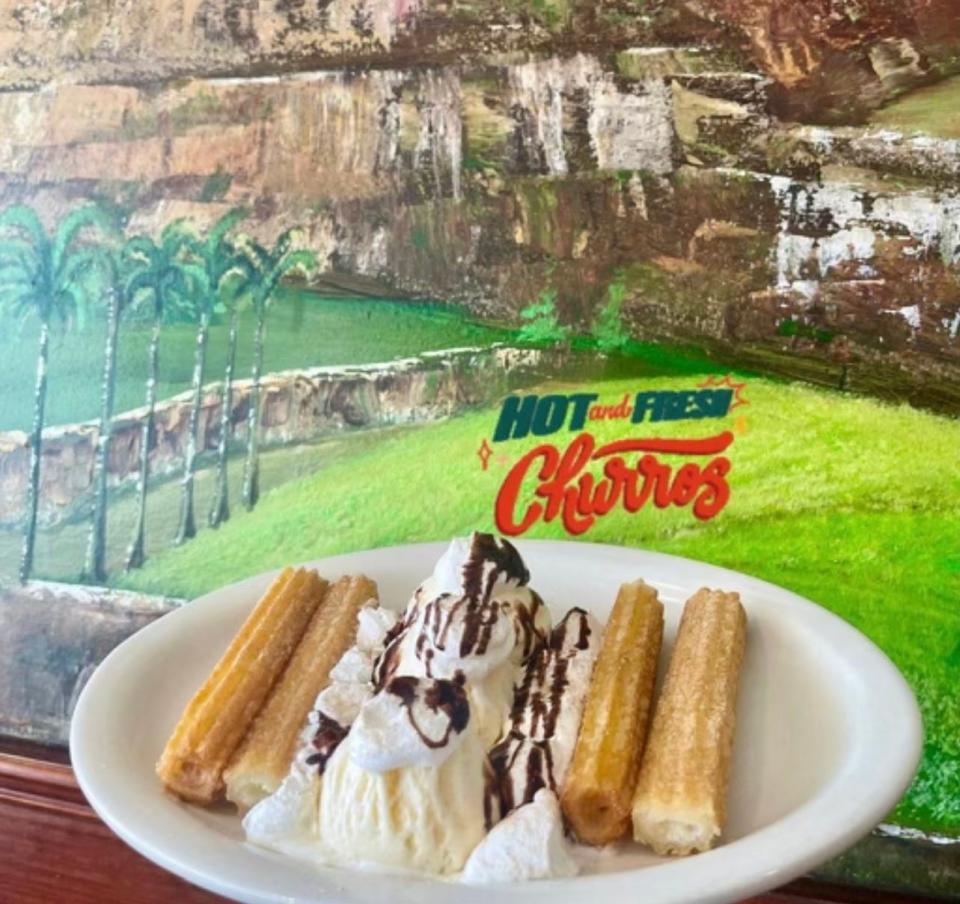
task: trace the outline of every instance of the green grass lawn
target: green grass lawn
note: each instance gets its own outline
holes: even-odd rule
[[[491,344],[511,334],[506,331],[472,322],[457,310],[443,305],[374,299],[326,298],[303,290],[283,289],[268,314],[264,372],[321,365],[368,363],[454,346]],[[96,320],[84,332],[56,333],[51,341],[47,401],[47,425],[71,423],[98,417],[105,330],[105,323]],[[0,374],[0,430],[29,429],[32,421],[37,328],[35,324],[20,333],[0,331],[0,354],[5,362]],[[126,321],[120,335],[115,411],[119,412],[143,405],[150,325]],[[189,324],[166,325],[161,338],[158,398],[163,399],[189,388],[195,345],[195,328]],[[209,337],[206,380],[220,379],[225,365],[227,323],[214,323]],[[254,317],[248,309],[241,318],[236,373],[240,378],[248,376],[252,361]]]
[[[260,459],[261,488],[266,491],[284,483],[300,479],[346,456],[352,456],[383,441],[379,431],[372,430],[326,439],[320,442],[265,450]],[[75,518],[51,527],[41,525],[37,534],[35,553],[35,576],[49,580],[76,582],[80,580],[88,542],[90,526],[89,514],[78,512]],[[166,479],[152,478],[147,503],[145,543],[147,555],[152,557],[173,546],[178,528],[181,496],[179,474]],[[121,492],[112,492],[109,500],[106,567],[111,574],[123,568],[136,516],[136,496],[131,484]],[[195,503],[199,529],[204,530],[214,491],[213,452],[199,457],[195,483]],[[16,580],[22,542],[22,532],[18,529],[0,529],[0,582]],[[234,512],[242,510],[241,497],[244,448],[233,449],[228,467],[229,496]]]
[[[870,121],[873,125],[891,128],[907,133],[921,132],[944,138],[960,138],[960,76],[955,76],[934,84],[911,91],[874,113]]]
[[[732,448],[731,502],[716,519],[702,524],[686,509],[643,509],[632,516],[619,511],[600,520],[582,539],[643,547],[697,558],[749,572],[807,595],[849,620],[884,648],[918,692],[928,731],[920,775],[893,816],[900,822],[927,830],[960,833],[960,709],[956,705],[960,664],[960,421],[799,385],[752,379],[746,394],[751,404],[733,413],[746,421]],[[508,464],[495,457],[488,472],[481,471],[475,452],[482,438],[493,434],[494,410],[463,415],[438,425],[381,432],[350,455],[339,455],[315,473],[267,491],[254,513],[241,513],[216,532],[207,530],[185,547],[156,554],[140,573],[120,577],[117,583],[153,592],[193,595],[266,569],[333,553],[404,542],[447,538],[476,529],[493,529],[493,501]],[[641,388],[690,388],[690,376],[598,383],[602,402]],[[644,434],[706,435],[717,422],[649,425]],[[531,529],[530,537],[563,537],[562,527],[555,523]],[[510,462],[534,441],[505,443]],[[623,424],[598,427],[597,435],[623,435]]]

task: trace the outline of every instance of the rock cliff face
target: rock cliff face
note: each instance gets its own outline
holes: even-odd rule
[[[0,63],[3,83],[10,86],[43,85],[69,69],[81,81],[144,83],[186,75],[248,75],[333,67],[362,61],[382,68],[413,63],[432,64],[515,51],[613,51],[633,46],[714,44],[723,47],[728,61],[749,62],[774,80],[783,107],[826,117],[848,114],[851,99],[861,111],[927,76],[931,67],[949,66],[955,55],[960,12],[951,0],[647,0],[640,4],[575,0],[448,3],[437,0],[129,0],[50,3],[46,0],[1,0],[0,5]]]
[[[549,353],[534,350],[496,347],[487,349],[454,349],[381,364],[345,367],[325,367],[268,374],[261,380],[261,441],[265,446],[305,442],[344,430],[430,421],[502,396],[511,386],[548,366]],[[98,428],[96,421],[48,429],[44,433],[40,507],[40,518],[50,524],[75,513],[78,507],[90,502]],[[157,404],[155,442],[150,455],[151,475],[156,478],[182,471],[192,394],[187,392]],[[0,433],[0,525],[14,525],[23,515],[28,477],[29,439],[23,432]],[[115,418],[108,459],[108,480],[111,487],[125,486],[137,481],[144,409],[125,412]],[[220,384],[213,383],[204,387],[198,434],[198,449],[215,451],[219,439],[221,408]],[[242,379],[232,384],[231,439],[245,441],[251,381]]]
[[[81,198],[107,198],[129,213],[130,227],[154,231],[181,215],[205,224],[237,202],[253,208],[250,230],[269,238],[281,228],[301,223],[328,276],[365,281],[393,292],[454,300],[481,314],[511,319],[545,287],[556,288],[564,320],[588,329],[612,281],[623,280],[627,288],[626,319],[639,337],[693,340],[742,361],[814,377],[828,384],[882,388],[923,401],[957,405],[960,312],[955,223],[960,162],[957,139],[902,135],[858,125],[869,110],[911,86],[940,77],[959,64],[960,14],[952,0],[676,0],[633,7],[596,3],[460,4],[366,0],[107,3],[92,1],[63,7],[31,2],[0,4],[0,196],[0,203],[29,199],[52,218]]]

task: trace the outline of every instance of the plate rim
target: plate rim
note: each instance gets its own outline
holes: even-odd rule
[[[495,886],[499,895],[532,898],[569,889],[573,895],[598,889],[589,886],[609,885],[608,892],[615,892],[614,885],[635,881],[651,868],[660,874],[690,872],[691,866],[713,864],[717,856],[747,843],[760,850],[750,858],[768,863],[765,869],[740,880],[727,876],[713,884],[711,892],[697,891],[697,901],[706,904],[756,894],[790,881],[843,850],[872,830],[899,800],[916,773],[922,750],[923,731],[920,711],[912,688],[889,657],[872,640],[834,612],[792,591],[746,573],[694,559],[632,546],[557,539],[509,539],[521,550],[577,547],[578,552],[624,556],[637,555],[664,565],[693,565],[713,573],[717,581],[732,578],[739,584],[785,596],[806,621],[820,621],[834,637],[833,644],[850,643],[859,657],[871,660],[888,683],[885,705],[899,716],[897,745],[882,748],[873,766],[888,777],[888,785],[871,791],[870,798],[857,810],[833,816],[840,825],[805,844],[804,854],[785,859],[762,855],[765,848],[772,854],[784,846],[780,836],[796,829],[814,830],[813,817],[823,813],[823,799],[832,799],[849,766],[851,752],[846,751],[836,774],[813,796],[772,823],[712,851],[647,867],[578,876],[572,879],[550,880]],[[253,904],[276,904],[293,899],[279,892],[264,892],[233,883],[231,878],[194,864],[141,838],[113,813],[87,769],[83,728],[91,702],[100,692],[100,687],[140,644],[149,643],[155,630],[171,630],[171,623],[191,618],[191,612],[213,597],[241,592],[280,573],[281,567],[245,577],[202,594],[134,633],[110,652],[98,666],[80,694],[70,723],[69,744],[71,762],[77,782],[91,807],[115,834],[144,857],[188,882],[212,892]],[[338,559],[406,552],[442,551],[450,541],[440,540],[378,547],[335,554],[302,562],[301,566],[335,568]],[[456,890],[459,898],[472,894],[471,886],[438,880]],[[334,896],[319,894],[312,901],[338,901]]]

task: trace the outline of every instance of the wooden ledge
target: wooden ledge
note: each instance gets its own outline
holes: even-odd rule
[[[32,759],[17,755],[0,753],[0,801],[59,813],[75,818],[97,820],[97,816],[90,807],[77,783],[73,772],[69,765]]]

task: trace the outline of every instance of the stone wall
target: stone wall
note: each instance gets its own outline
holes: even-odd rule
[[[37,743],[67,746],[70,719],[81,690],[99,663],[117,644],[181,602],[125,591],[31,580],[27,585],[0,585],[0,736],[23,738]]]
[[[414,423],[437,419],[503,395],[515,382],[547,365],[544,352],[495,346],[488,349],[452,349],[386,363],[343,367],[322,367],[268,374],[261,380],[261,439],[264,446],[311,441],[344,430]],[[93,422],[51,428],[44,431],[40,510],[40,519],[49,524],[67,516],[90,501],[98,426]],[[160,477],[181,471],[192,396],[186,392],[157,404],[155,442],[150,455],[151,476]],[[21,432],[0,432],[0,524],[14,524],[24,514],[29,457],[29,437]],[[109,448],[108,480],[111,488],[134,484],[138,476],[144,408],[117,415]],[[198,434],[198,449],[215,450],[219,439],[221,411],[221,384],[213,383],[204,386]],[[233,383],[230,424],[232,439],[245,442],[251,380],[240,380]]]

